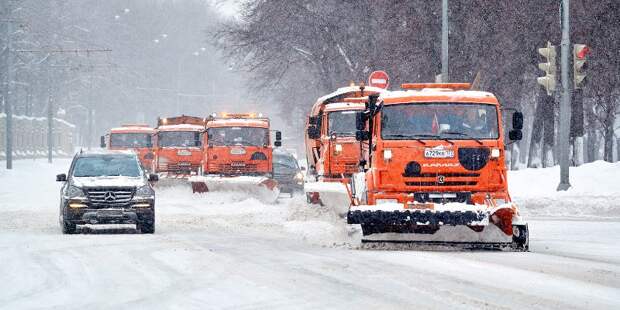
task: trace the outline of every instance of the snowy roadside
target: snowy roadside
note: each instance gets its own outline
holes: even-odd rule
[[[552,217],[581,219],[579,218],[600,219],[620,219],[620,186],[617,181],[620,177],[620,162],[612,163],[598,161],[577,167],[570,167],[570,180],[572,187],[567,191],[561,192],[555,191],[559,181],[560,170],[559,166],[539,169],[527,169],[509,172],[509,189],[513,199],[518,203],[521,209],[526,216],[535,218]]]

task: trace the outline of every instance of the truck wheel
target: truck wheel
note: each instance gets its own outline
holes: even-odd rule
[[[529,249],[529,232],[528,225],[526,224],[524,225],[513,225],[513,229],[512,246],[514,250],[527,252]]]
[[[153,234],[155,231],[155,225],[154,220],[153,222],[147,223],[148,222],[138,224],[138,227],[141,233],[145,234]]]
[[[65,234],[75,234],[77,229],[77,225],[76,224],[64,221],[62,223],[62,233]]]

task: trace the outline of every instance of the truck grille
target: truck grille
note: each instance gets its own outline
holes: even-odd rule
[[[452,173],[449,172],[445,173],[419,173],[414,176],[407,176],[405,183],[408,186],[424,187],[425,186],[435,186],[439,187],[446,186],[473,186],[477,185],[478,181],[479,173]]]
[[[109,205],[126,204],[130,202],[133,196],[134,192],[134,188],[128,187],[126,188],[94,188],[86,190],[88,197],[89,201],[94,204],[104,204]]]
[[[182,172],[197,171],[199,168],[200,164],[191,163],[185,162],[181,162],[179,163],[159,164],[158,169],[159,171],[166,172]]]
[[[243,166],[241,163],[233,163],[231,164],[219,164],[211,166],[209,170],[212,171],[212,167],[216,167],[217,172],[224,174],[238,174],[253,173],[257,172],[257,164],[249,164],[245,163]]]

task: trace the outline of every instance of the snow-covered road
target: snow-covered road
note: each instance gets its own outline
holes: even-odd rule
[[[255,200],[223,194],[194,197],[182,188],[158,190],[157,231],[155,235],[140,235],[118,228],[88,232],[76,235],[61,235],[57,222],[59,185],[54,182],[54,175],[66,169],[69,161],[61,160],[51,166],[43,161],[18,161],[14,171],[0,170],[0,309],[56,308],[124,308],[223,309],[354,308],[371,309],[414,308],[620,308],[620,222],[613,212],[607,217],[588,216],[585,220],[539,212],[539,205],[530,210],[531,253],[496,252],[402,251],[366,250],[358,248],[355,234],[351,236],[340,220],[325,210],[309,209],[301,199],[283,199],[278,205],[264,205]],[[560,211],[562,198],[574,204],[577,194],[551,197]],[[515,175],[515,183],[532,178],[530,170]],[[539,201],[534,197],[515,195],[525,201]]]

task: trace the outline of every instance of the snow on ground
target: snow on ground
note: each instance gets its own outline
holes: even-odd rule
[[[560,170],[559,166],[541,169],[528,169],[517,171],[510,171],[508,181],[512,198],[522,206],[526,215],[540,217],[548,216],[553,217],[561,216],[575,218],[611,218],[620,219],[620,182],[620,162],[612,163],[599,161],[576,167],[571,167],[569,171],[571,186],[570,190],[560,192],[556,191],[559,180]]]
[[[69,160],[59,160],[52,165],[43,160],[19,160],[12,171],[0,170],[0,309],[65,308],[151,308],[200,309],[377,308],[381,309],[438,308],[620,308],[620,223],[616,199],[619,189],[613,184],[620,174],[620,165],[596,162],[571,170],[572,189],[563,193],[555,192],[559,170],[555,168],[510,172],[511,193],[529,217],[531,233],[531,253],[498,252],[390,251],[362,250],[357,248],[357,234],[329,210],[306,206],[303,197],[282,198],[278,204],[266,205],[254,199],[230,193],[191,194],[188,187],[157,188],[157,232],[153,235],[132,234],[133,230],[110,228],[77,235],[62,235],[57,222],[59,185],[54,181],[56,173],[66,172]]]

